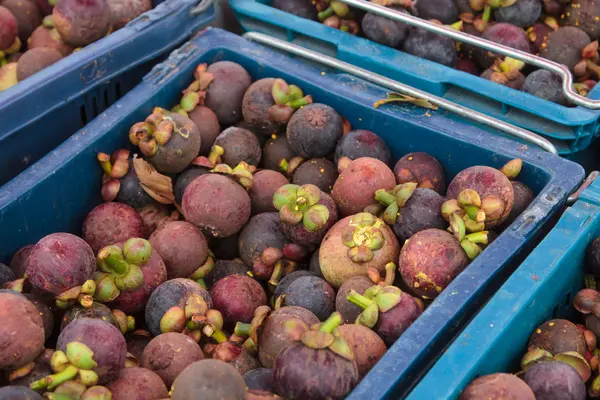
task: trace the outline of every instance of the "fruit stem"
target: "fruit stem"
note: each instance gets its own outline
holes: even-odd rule
[[[319,331],[328,333],[332,333],[334,329],[338,327],[342,322],[343,320],[341,314],[338,312],[334,312],[329,316],[327,320],[322,323],[319,329]]]
[[[384,189],[380,189],[375,192],[375,200],[385,205],[385,206],[389,206],[391,204],[396,202],[396,197],[393,195],[389,193]]]
[[[246,323],[237,322],[235,326],[234,331],[235,335],[242,337],[245,337],[250,335],[250,331],[251,325],[252,324]]]
[[[42,390],[46,388],[51,390],[55,388],[61,384],[65,382],[73,379],[77,376],[79,369],[73,365],[70,365],[62,371],[53,375],[49,375],[37,381],[33,382],[29,387],[33,390]]]
[[[355,291],[356,290],[351,290],[347,297],[347,300],[352,303],[360,307],[364,310],[365,309],[370,305],[373,304],[373,301]]]
[[[283,268],[283,264],[281,260],[276,263],[272,274],[268,282],[269,286],[275,287],[278,285],[279,281],[281,278]]]
[[[209,154],[208,158],[210,162],[214,165],[216,165],[218,160],[224,153],[224,148],[218,145],[213,145]]]

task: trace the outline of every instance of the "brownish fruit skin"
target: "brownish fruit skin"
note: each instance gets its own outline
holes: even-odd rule
[[[8,48],[13,44],[18,34],[18,28],[16,19],[13,15],[7,8],[0,6],[0,50]]]
[[[369,287],[373,286],[373,282],[367,276],[356,276],[345,281],[337,291],[336,302],[335,307],[337,311],[341,313],[344,324],[353,324],[358,316],[362,313],[363,309],[347,300],[349,293],[353,290],[362,295]]]
[[[35,365],[30,373],[23,377],[10,382],[11,385],[16,386],[24,387],[28,388],[30,384],[36,381],[54,373],[51,368],[50,363],[51,357],[54,351],[55,350],[49,349],[45,349],[34,361]],[[7,398],[0,396],[0,400],[4,400]]]
[[[207,95],[205,101],[205,105],[214,111],[220,124],[224,126],[233,125],[242,120],[242,102],[245,93],[252,83],[252,79],[246,70],[239,64],[227,61],[222,61],[211,64],[206,71],[213,74],[214,78],[207,91]]]
[[[222,313],[223,319],[226,326],[233,327],[237,322],[250,323],[254,314],[254,310],[260,306],[267,304],[267,298],[264,290],[260,284],[255,280],[247,276],[241,275],[231,275],[218,280],[210,291],[210,295],[214,303],[214,307]]]
[[[297,320],[303,322],[309,326],[320,322],[318,318],[311,312],[301,307],[287,306],[273,311],[269,315],[265,320],[258,334],[259,359],[263,366],[267,368],[272,368],[276,358],[280,351],[295,341],[286,330],[285,325],[286,321],[291,320]]]
[[[322,191],[326,193],[330,193],[338,176],[338,172],[337,169],[332,162],[324,158],[320,158],[318,159],[313,159],[303,162],[295,171],[292,178],[292,183],[298,185],[312,184],[318,187]]]
[[[112,393],[112,400],[160,400],[168,397],[168,392],[167,388],[159,376],[155,373],[145,368],[134,367],[122,369],[116,379],[106,385],[107,389]]]
[[[554,355],[566,352],[574,351],[585,357],[587,349],[585,338],[582,333],[575,324],[567,320],[561,319],[555,319],[546,322],[539,326],[531,335],[529,341],[528,346],[535,346],[545,350]]]
[[[342,237],[343,231],[348,227],[353,216],[348,216],[335,224],[326,234],[321,244],[319,252],[319,262],[323,275],[327,282],[337,289],[346,281],[355,276],[367,276],[367,270],[370,266],[376,269],[383,275],[385,272],[385,265],[390,262],[394,262],[398,259],[398,255],[400,251],[400,246],[395,235],[390,227],[384,223],[379,229],[383,235],[385,242],[381,249],[373,251],[374,255],[373,259],[369,261],[360,263],[353,262],[348,256],[349,247],[343,244]]]
[[[244,400],[246,389],[244,380],[234,367],[227,363],[219,360],[211,360],[209,359],[196,362],[187,367],[177,378],[173,385],[171,399],[174,400],[194,400],[209,399],[232,400]]]
[[[8,290],[0,290],[0,319],[2,322],[0,326],[0,368],[10,370],[26,364],[34,360],[44,349],[44,328],[42,319],[36,306],[19,293]]]
[[[435,298],[467,265],[469,261],[467,255],[453,235],[445,231],[437,229],[428,229],[413,235],[404,245],[400,253],[398,268],[406,285],[418,296],[424,298]]]
[[[407,154],[400,159],[394,167],[394,172],[398,184],[413,182],[418,184],[418,187],[432,189],[444,196],[446,188],[445,173],[440,163],[432,156],[426,153],[420,152],[416,152]]]
[[[376,324],[373,329],[382,339],[387,346],[391,347],[395,341],[399,338],[422,313],[423,310],[415,298],[403,291],[401,295],[400,303],[388,311],[380,313]]]
[[[174,221],[163,225],[156,230],[149,238],[153,251],[157,251],[161,256],[166,265],[168,278],[171,279],[180,277],[185,278],[189,277],[206,261],[208,254],[208,245],[206,239],[200,230],[190,223],[183,221]]]
[[[251,200],[252,212],[253,215],[268,212],[276,212],[278,211],[273,204],[273,194],[282,186],[289,183],[288,179],[282,174],[276,171],[265,169],[255,173],[252,187],[248,192]]]
[[[569,364],[554,360],[537,362],[527,369],[523,375],[523,379],[532,390],[537,400],[555,399],[586,400],[586,386],[576,369]]]
[[[10,263],[10,268],[14,271],[16,278],[21,278],[25,276],[29,256],[35,245],[27,245],[18,250],[13,256]]]
[[[234,167],[243,161],[251,165],[257,166],[260,162],[262,153],[259,141],[256,136],[250,131],[246,129],[237,127],[230,127],[221,132],[215,140],[214,144],[220,146],[224,149],[224,153],[221,157],[222,161],[230,166]]]
[[[484,399],[495,400],[535,400],[535,396],[533,392],[523,380],[511,374],[501,373],[490,374],[478,378],[469,384],[460,396],[459,400],[480,400]]]
[[[212,354],[212,358],[224,361],[230,363],[239,373],[243,375],[250,371],[262,367],[256,356],[250,353],[246,348],[239,344],[227,341],[217,345]]]
[[[376,191],[380,189],[392,190],[396,184],[396,180],[394,174],[386,164],[379,160],[367,157],[363,157],[352,161],[344,171],[339,176],[335,182],[332,192],[332,196],[342,216],[349,216],[363,211],[365,207],[369,206],[375,202],[374,197]]]
[[[240,231],[248,220],[251,212],[251,203],[247,192],[238,184],[229,178],[218,174],[207,174],[198,177],[191,182],[186,189],[182,201],[182,209],[186,220],[215,237],[222,238],[230,236]]]
[[[488,196],[495,196],[501,200],[503,207],[502,215],[497,219],[491,220],[487,217],[485,222],[486,228],[491,228],[500,224],[505,221],[512,209],[514,201],[514,193],[512,184],[504,174],[497,169],[485,166],[474,166],[461,171],[452,181],[448,187],[446,199],[456,199],[459,193],[466,189],[471,189],[476,191],[482,200]]]
[[[146,331],[141,330],[139,331],[135,331],[127,335],[127,351],[133,355],[136,359],[140,360],[144,349],[152,339],[152,336]]]
[[[254,133],[267,136],[277,133],[280,127],[269,119],[268,109],[275,104],[271,91],[275,78],[265,78],[252,83],[243,96],[242,111],[244,120],[251,128]]]
[[[39,47],[29,50],[21,56],[17,64],[17,79],[21,81],[62,59],[63,57],[62,53],[56,49]]]
[[[44,328],[45,336],[46,341],[53,332],[55,321],[55,317],[51,310],[44,302],[42,296],[26,293],[22,295],[24,295],[38,310],[39,314],[42,318]]]
[[[57,0],[52,15],[53,22],[57,30],[65,42],[75,47],[82,47],[92,43],[100,39],[109,31],[111,14],[106,0]]]
[[[167,387],[171,386],[178,375],[189,365],[204,358],[203,352],[198,344],[188,336],[180,333],[171,332],[169,333],[164,333],[156,337],[147,345],[142,354],[140,361],[141,366],[150,370],[157,374],[162,380]]]
[[[197,106],[190,112],[188,112],[188,117],[197,125],[201,138],[201,144],[199,154],[201,155],[208,156],[210,152],[211,148],[221,131],[221,127],[218,119],[215,113],[210,108],[202,106]]]
[[[108,7],[110,11],[110,20],[113,30],[117,30],[122,28],[129,22],[143,13],[152,9],[152,0],[107,0]]]
[[[19,37],[22,43],[26,43],[28,38],[37,27],[42,24],[42,16],[38,7],[34,1],[28,0],[0,0],[0,5],[8,9],[16,19]]]
[[[337,327],[342,335],[354,354],[360,378],[364,377],[369,371],[381,358],[387,350],[386,346],[382,339],[372,330],[364,326],[357,324],[347,324]]]
[[[40,24],[34,31],[27,41],[28,49],[31,50],[37,48],[51,48],[57,50],[65,57],[71,54],[74,50],[73,46],[64,43],[60,35],[56,29],[50,29]]]
[[[143,220],[133,208],[125,204],[112,202],[110,203],[104,203],[96,207],[89,213],[84,221],[82,231],[82,237],[90,246],[95,253],[104,247],[113,244],[126,241],[131,238],[141,238],[145,237],[145,228]]]
[[[574,0],[567,5],[567,9],[563,16],[563,25],[568,26],[574,26],[580,28],[588,34],[591,40],[596,40],[600,39],[600,30],[598,22],[600,15],[600,2],[596,0]]]

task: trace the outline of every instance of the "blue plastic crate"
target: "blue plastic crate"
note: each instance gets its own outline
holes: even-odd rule
[[[521,358],[526,351],[528,339],[537,326],[552,318],[568,318],[577,314],[571,306],[575,295],[584,285],[584,269],[585,251],[590,242],[600,235],[600,181],[596,180],[589,188],[584,191],[575,205],[567,209],[554,228],[456,339],[439,360],[409,395],[408,400],[435,399],[456,399],[468,384],[479,376],[497,372],[518,372]]]
[[[413,56],[395,49],[334,29],[317,22],[301,18],[272,7],[272,0],[229,0],[240,23],[245,30],[264,33],[312,49],[447,99],[543,135],[553,142],[560,154],[567,155],[587,148],[598,135],[600,110],[591,110],[581,107],[565,107],[446,66]],[[600,86],[596,86],[588,96],[593,99],[600,99]]]
[[[96,160],[97,151],[109,152],[128,145],[128,131],[132,124],[145,118],[155,106],[170,107],[179,101],[182,92],[193,78],[193,71],[197,64],[225,60],[241,63],[254,78],[279,77],[311,94],[315,101],[329,104],[347,118],[354,128],[372,130],[386,140],[395,158],[413,151],[425,151],[439,159],[450,178],[466,167],[477,164],[500,166],[514,157],[523,158],[524,166],[521,179],[537,193],[537,197],[528,209],[475,260],[433,303],[396,343],[356,389],[352,398],[381,398],[399,388],[398,383],[418,373],[450,340],[525,256],[527,248],[561,208],[567,197],[583,178],[583,169],[576,164],[535,148],[527,148],[516,142],[501,137],[490,144],[488,132],[448,118],[443,112],[428,111],[406,104],[373,108],[373,103],[387,95],[384,89],[345,74],[326,73],[314,66],[298,62],[283,54],[250,42],[222,30],[209,28],[171,55],[167,61],[156,66],[141,84],[52,152],[0,189],[0,262],[6,262],[18,248],[35,242],[46,234],[58,231],[80,232],[81,225],[87,213],[100,202],[101,172]]]
[[[154,8],[129,23],[123,28],[48,67],[0,94],[0,186],[46,154],[101,113],[138,84],[141,80],[160,59],[189,39],[194,32],[214,19],[215,11],[213,4],[199,16],[193,16],[191,11],[201,0],[153,0]]]

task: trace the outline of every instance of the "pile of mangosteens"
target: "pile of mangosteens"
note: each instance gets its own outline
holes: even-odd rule
[[[14,86],[19,82],[90,44],[123,27],[130,21],[152,8],[152,0],[0,0],[0,92]]]
[[[372,131],[356,130],[332,107],[316,102],[299,87],[271,77],[254,81],[240,64],[224,61],[195,67],[193,80],[173,109],[156,108],[127,132],[132,147],[96,155],[103,184],[97,189],[104,202],[92,209],[84,220],[80,236],[63,232],[50,234],[16,252],[8,266],[0,264],[0,311],[2,315],[0,361],[5,386],[0,391],[0,399],[129,399],[275,399],[342,399],[351,391],[427,306],[533,199],[533,191],[515,180],[523,165],[517,158],[498,168],[472,165],[448,183],[443,167],[431,154],[410,153],[395,161],[386,143]]]
[[[574,90],[586,97],[600,79],[598,44],[600,36],[600,3],[596,0],[371,0],[373,3],[444,25],[487,40],[525,52],[537,55],[568,67],[575,77]],[[301,17],[321,22],[329,26],[353,34],[361,34],[368,39],[413,55],[457,69],[562,105],[572,106],[561,91],[561,77],[547,70],[534,68],[514,59],[502,56],[468,44],[456,42],[449,38],[371,13],[361,13],[336,0],[273,0],[274,7]]]
[[[600,335],[600,277],[600,238],[596,238],[587,248],[585,263],[585,288],[576,293],[572,303],[574,316],[570,319],[554,319],[544,322],[532,332],[526,350],[521,359],[519,372],[515,374],[505,373],[497,373],[483,376],[476,379],[467,386],[461,395],[460,400],[472,400],[484,398],[497,398],[501,395],[505,398],[529,400],[542,399],[559,399],[582,400],[589,398],[600,398],[600,350],[597,346]]]

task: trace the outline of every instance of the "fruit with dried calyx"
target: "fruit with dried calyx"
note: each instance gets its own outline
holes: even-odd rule
[[[491,81],[520,91],[525,81],[525,76],[521,73],[521,69],[526,65],[521,61],[507,57],[504,60],[500,59],[496,59],[491,67],[485,70],[481,75],[482,78],[487,79]]]

